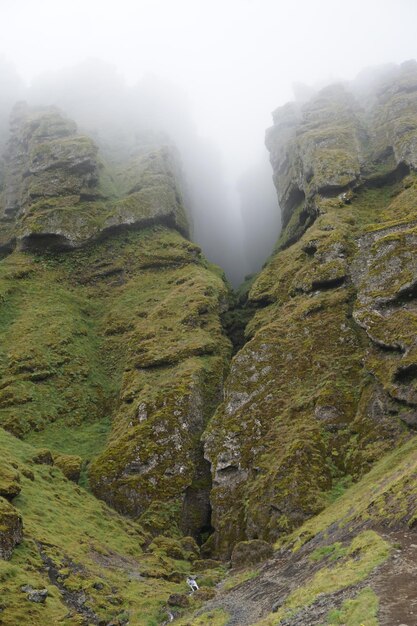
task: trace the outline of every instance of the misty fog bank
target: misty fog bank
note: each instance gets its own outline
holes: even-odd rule
[[[299,0],[290,3],[279,0],[121,0],[115,3],[110,0],[16,0],[0,3],[0,18],[3,25],[0,56],[10,63],[0,66],[0,141],[4,142],[7,112],[14,101],[25,97],[30,103],[55,104],[77,121],[80,130],[90,133],[104,150],[117,151],[136,141],[155,141],[155,133],[176,144],[181,154],[194,224],[194,239],[201,244],[207,256],[224,267],[235,284],[247,273],[256,271],[268,256],[279,232],[279,215],[264,140],[265,129],[272,124],[271,112],[295,96],[300,103],[308,99],[318,87],[340,80],[352,80],[363,68],[417,57],[415,31],[417,4],[414,0],[323,0],[319,3]]]
[[[0,83],[5,96],[0,114],[0,125],[4,143],[7,131],[7,120],[14,102],[23,98],[32,106],[56,106],[77,123],[79,132],[89,134],[99,146],[104,156],[115,162],[128,156],[141,146],[167,144],[172,144],[178,149],[182,164],[186,203],[190,218],[192,237],[202,248],[208,259],[222,267],[232,284],[238,285],[247,274],[257,271],[267,257],[277,236],[279,225],[279,209],[272,181],[272,171],[268,162],[266,149],[246,181],[242,179],[238,185],[227,179],[221,153],[210,141],[201,137],[196,128],[186,95],[176,86],[148,74],[133,86],[128,86],[122,76],[112,67],[98,60],[88,60],[78,66],[44,74],[35,79],[29,87],[25,87],[11,67],[6,65],[0,68]],[[255,175],[257,171],[261,175],[258,181]]]

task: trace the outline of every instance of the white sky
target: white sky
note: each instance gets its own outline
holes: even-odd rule
[[[75,64],[89,57],[98,57],[115,65],[131,84],[144,74],[150,72],[177,84],[187,91],[199,132],[213,141],[222,151],[226,171],[233,178],[249,165],[263,147],[264,130],[271,122],[270,111],[292,98],[292,83],[298,81],[310,84],[335,78],[352,78],[365,66],[417,58],[417,0],[217,0],[0,0],[0,55],[13,62],[21,76],[29,83],[38,73]]]

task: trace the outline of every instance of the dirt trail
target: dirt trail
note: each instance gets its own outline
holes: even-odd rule
[[[417,530],[413,531],[381,532],[382,536],[395,547],[392,556],[367,579],[358,584],[329,595],[320,595],[312,605],[299,611],[295,616],[282,622],[282,626],[320,626],[326,623],[326,618],[330,610],[340,607],[347,599],[354,598],[362,588],[370,586],[379,597],[380,606],[378,615],[380,626],[417,626]],[[292,590],[300,586],[320,568],[320,564],[311,562],[308,557],[311,550],[306,547],[294,554],[288,551],[278,553],[261,567],[257,577],[247,581],[228,591],[219,590],[217,597],[204,606],[204,611],[219,608],[223,609],[231,616],[226,626],[251,626],[277,608]]]
[[[379,569],[372,582],[372,587],[380,599],[379,618],[380,626],[417,626],[417,530],[395,534],[388,537],[390,541],[398,544],[402,548],[396,550],[392,558]]]

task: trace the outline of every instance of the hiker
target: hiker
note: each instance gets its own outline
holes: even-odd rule
[[[197,591],[199,588],[197,583],[195,579],[190,577],[186,581],[191,590],[191,592]]]

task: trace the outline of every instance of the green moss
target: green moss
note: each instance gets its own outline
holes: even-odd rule
[[[29,277],[15,279],[8,271],[14,266],[15,259],[13,254],[2,262],[0,270],[11,285],[7,301],[2,305],[11,309],[13,315],[6,315],[7,324],[3,326],[3,346],[0,355],[0,370],[4,381],[0,393],[0,423],[20,436],[31,430],[41,430],[48,422],[67,417],[73,425],[100,415],[102,406],[106,401],[107,383],[96,351],[99,343],[91,318],[93,309],[85,295],[68,289],[61,282],[61,277],[32,262],[32,271]]]
[[[53,460],[55,466],[59,468],[67,479],[77,483],[79,482],[82,464],[82,460],[80,456],[76,455],[59,454],[54,456]]]
[[[335,462],[340,473],[345,473],[344,459],[349,448],[349,423],[353,419],[361,387],[361,341],[351,324],[347,323],[350,307],[348,290],[342,289],[325,291],[306,301],[303,297],[294,297],[280,306],[271,305],[259,311],[251,321],[249,333],[254,336],[234,359],[226,389],[225,400],[211,422],[205,435],[207,454],[212,461],[215,474],[217,459],[228,455],[227,449],[233,445],[234,454],[230,464],[243,468],[242,481],[230,483],[232,489],[218,477],[211,496],[215,509],[214,524],[220,537],[219,550],[228,550],[231,543],[245,539],[245,525],[249,526],[261,537],[269,541],[289,531],[309,516],[319,511],[324,505],[322,494],[332,486]],[[304,471],[308,463],[309,472]]]
[[[0,370],[4,379],[0,391],[0,423],[13,433],[26,437],[37,446],[48,445],[54,453],[77,455],[91,462],[91,475],[94,489],[120,510],[135,515],[143,514],[151,502],[176,503],[177,516],[187,486],[207,495],[210,484],[209,475],[200,476],[199,467],[204,461],[199,436],[218,402],[231,348],[221,326],[220,313],[229,294],[225,283],[205,267],[199,248],[174,231],[156,227],[139,232],[122,234],[68,253],[14,253],[0,263],[0,285],[4,315],[1,319],[3,340],[0,350]],[[143,466],[157,457],[161,459],[149,472],[124,472],[130,463],[135,463],[138,455]],[[193,528],[207,524],[194,517],[191,509],[187,514]],[[85,463],[81,481],[87,484]],[[153,436],[154,429],[160,430],[159,439]],[[142,422],[137,416],[147,414]],[[170,437],[177,444],[169,446]]]
[[[61,452],[65,454],[73,455],[77,454],[83,459],[89,460],[98,454],[105,446],[111,425],[109,417],[105,417],[92,422],[84,422],[79,425],[67,426],[60,421],[48,425],[41,431],[30,431],[24,439],[35,447],[44,447],[48,445],[52,451]]]
[[[108,348],[117,360],[121,345],[127,346],[120,356],[123,367],[121,382],[121,401],[107,448],[92,464],[90,474],[95,491],[113,503],[118,509],[133,515],[141,515],[153,501],[170,502],[182,497],[187,486],[193,485],[198,463],[202,463],[202,452],[197,453],[199,437],[217,402],[230,351],[230,344],[224,335],[219,316],[222,299],[227,297],[226,287],[220,279],[200,266],[195,256],[196,248],[178,236],[158,231],[159,240],[143,241],[142,255],[131,260],[142,268],[109,304],[102,322]],[[127,474],[124,469],[132,463],[145,470]],[[162,433],[159,440],[152,436],[153,431]],[[169,446],[170,437],[176,442],[175,446]]]
[[[372,571],[386,560],[390,553],[390,545],[373,531],[364,531],[354,538],[346,552],[346,557],[339,560],[331,567],[324,567],[320,569],[305,583],[300,587],[291,592],[277,612],[259,623],[259,626],[268,626],[277,625],[294,615],[302,608],[311,605],[320,594],[329,594],[355,584],[367,578]]]
[[[375,416],[375,397],[388,404],[382,393],[406,403],[417,397],[414,382],[407,386],[397,382],[399,372],[415,367],[416,355],[412,341],[416,331],[415,317],[411,307],[395,305],[399,291],[413,284],[414,269],[412,249],[415,245],[414,228],[392,227],[400,217],[402,205],[411,219],[415,197],[414,174],[401,182],[386,181],[378,188],[359,188],[345,198],[315,195],[308,207],[316,213],[316,220],[296,231],[306,208],[304,201],[296,207],[278,245],[278,250],[254,281],[249,293],[249,304],[258,309],[248,323],[245,331],[247,342],[232,362],[231,373],[226,386],[225,401],[216,414],[205,435],[207,452],[212,462],[215,485],[212,495],[214,507],[215,549],[230,554],[230,544],[254,536],[272,540],[291,531],[341,493],[352,479],[356,480],[391,448],[402,443],[407,435],[407,428],[388,414]],[[217,473],[217,461],[230,457],[231,468],[240,468],[230,486]],[[395,303],[392,311],[378,308],[391,300]],[[382,355],[378,345],[387,346],[391,351]],[[403,410],[400,406],[395,414],[401,417]],[[310,469],[308,473],[303,470],[307,462]]]
[[[352,484],[353,481],[351,475],[345,475],[347,476],[342,476],[339,480],[334,482],[331,489],[327,494],[328,502],[331,503],[338,499]]]
[[[347,547],[343,546],[341,542],[336,542],[336,543],[318,548],[311,553],[309,557],[310,561],[321,561],[325,559],[329,561],[335,561],[343,557],[347,554]]]
[[[377,616],[379,603],[378,598],[371,588],[365,588],[357,594],[357,596],[353,599],[345,601],[339,610],[333,610],[328,614],[326,624],[329,626],[378,626],[379,622]]]
[[[172,592],[186,592],[185,578],[190,571],[186,561],[174,560],[168,556],[145,553],[142,547],[147,540],[147,535],[139,525],[120,516],[85,491],[66,479],[58,469],[44,465],[33,465],[30,460],[36,450],[0,429],[0,459],[11,457],[22,470],[22,491],[13,503],[24,519],[24,542],[15,549],[10,562],[0,561],[0,578],[2,582],[3,602],[2,621],[7,626],[18,623],[57,623],[69,614],[68,623],[80,624],[80,616],[64,604],[61,592],[49,581],[42,558],[50,558],[57,571],[59,583],[69,592],[86,593],[86,605],[101,619],[111,621],[124,612],[129,615],[129,622],[134,625],[158,623],[167,599]],[[48,588],[49,594],[45,604],[40,605],[27,601],[19,587],[28,583],[35,588]],[[176,572],[181,583],[171,582],[167,579]],[[27,469],[33,473],[35,479],[26,478]]]
[[[255,579],[259,575],[259,571],[256,569],[248,569],[227,577],[223,583],[221,587],[223,592],[229,591],[236,588],[243,583]]]
[[[3,462],[0,468],[0,496],[10,499],[14,497],[19,493],[21,489],[20,482],[20,475],[16,468],[12,464],[14,463],[12,457],[7,457],[9,458],[4,458]]]
[[[341,528],[353,528],[365,521],[377,524],[383,523],[387,526],[394,526],[401,523],[411,525],[413,521],[416,504],[416,495],[415,497],[417,460],[416,437],[409,441],[383,457],[359,482],[353,485],[340,496],[335,502],[327,506],[323,512],[305,523],[302,527],[296,530],[285,542],[297,550],[308,541],[334,524]]]

